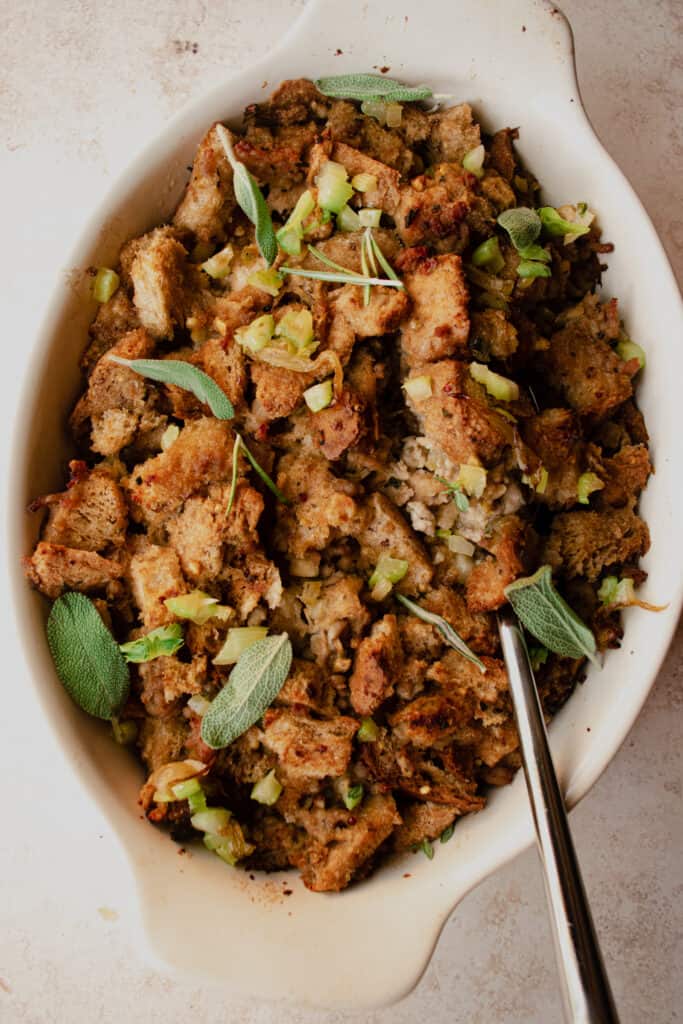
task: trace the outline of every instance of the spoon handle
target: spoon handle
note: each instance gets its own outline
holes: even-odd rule
[[[618,1018],[595,931],[570,831],[563,799],[553,765],[542,711],[521,628],[512,612],[507,608],[499,614],[499,630],[520,741],[526,781],[544,873],[546,892],[553,929],[557,961],[562,979],[565,1018],[571,1024],[618,1024]]]

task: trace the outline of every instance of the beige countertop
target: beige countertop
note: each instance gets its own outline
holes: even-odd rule
[[[0,794],[4,814],[0,850],[0,1023],[9,1024],[79,1024],[92,1021],[197,1024],[336,1024],[357,1019],[373,1023],[549,1024],[562,1019],[539,865],[531,850],[479,886],[453,913],[425,976],[413,994],[394,1008],[356,1016],[237,1001],[219,989],[177,982],[143,960],[135,941],[136,915],[127,863],[98,811],[90,805],[66,766],[37,706],[6,615],[3,619],[5,714],[0,717]],[[64,256],[88,212],[135,151],[189,98],[266,51],[304,6],[302,0],[209,3],[205,0],[159,0],[154,5],[130,0],[4,0],[0,5],[4,57],[0,69],[3,205],[2,289],[4,311],[2,395],[6,419],[1,455],[3,468],[17,379],[22,376],[45,296],[63,269]],[[681,629],[640,719],[608,770],[571,819],[597,924],[623,1022],[655,1024],[678,1020],[683,999],[681,932],[681,670],[683,666],[683,633]],[[683,10],[676,0],[564,1],[562,5],[575,30],[580,82],[588,112],[603,141],[637,189],[657,226],[680,279],[683,271],[682,70],[680,47]]]

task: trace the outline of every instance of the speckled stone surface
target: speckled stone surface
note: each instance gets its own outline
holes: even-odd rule
[[[0,716],[0,1023],[7,1024],[79,1024],[92,1021],[178,1024],[333,1024],[361,1020],[373,1023],[551,1024],[562,1019],[539,866],[532,850],[486,881],[455,910],[422,982],[410,997],[394,1008],[363,1015],[315,1012],[236,1001],[220,989],[179,983],[143,961],[133,941],[136,917],[128,869],[100,814],[86,802],[39,713],[5,615],[1,616],[5,713]],[[45,295],[64,268],[63,257],[92,206],[138,148],[182,103],[219,79],[227,68],[243,67],[278,38],[304,6],[301,0],[208,3],[204,0],[158,0],[154,5],[128,0],[1,0],[0,124],[3,200],[0,288],[3,294],[2,469],[17,380],[22,375]],[[657,1024],[679,1020],[683,997],[681,930],[681,682],[683,635],[681,630],[639,721],[607,772],[571,818],[622,1021]],[[683,79],[680,49],[683,10],[677,0],[565,1],[563,6],[574,27],[582,92],[595,127],[640,194],[661,235],[680,278],[683,271],[683,186],[681,182]]]

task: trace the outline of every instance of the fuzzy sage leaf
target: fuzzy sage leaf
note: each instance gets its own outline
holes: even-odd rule
[[[240,736],[260,718],[278,694],[288,675],[292,660],[292,647],[287,633],[264,638],[249,646],[240,656],[225,686],[211,703],[202,719],[201,736],[204,742],[213,749],[223,748]]]
[[[522,253],[536,241],[541,231],[541,220],[536,211],[525,207],[519,207],[506,210],[497,217],[497,223],[507,232],[513,245],[518,252]]]
[[[486,667],[479,657],[474,653],[447,620],[438,614],[430,612],[412,600],[401,594],[397,594],[395,598],[414,615],[421,620],[434,626],[448,645],[459,653],[467,660],[477,666],[481,673],[486,673]]]
[[[129,360],[109,354],[106,359],[124,366],[143,377],[162,383],[174,385],[192,393],[199,401],[208,405],[214,415],[219,419],[228,420],[234,418],[234,408],[230,400],[212,378],[191,364],[181,360],[161,359],[143,359]]]
[[[599,665],[596,653],[596,642],[592,632],[565,601],[553,585],[551,568],[546,564],[530,577],[519,579],[506,587],[504,592],[517,616],[530,634],[548,649],[563,657],[576,658],[587,657],[594,665]]]
[[[53,604],[47,623],[47,639],[59,679],[73,700],[84,710],[93,716],[107,720],[111,719],[125,702],[129,688],[129,671],[123,655],[91,600],[81,593],[70,592],[62,595]]]
[[[274,262],[278,252],[278,246],[269,209],[262,193],[255,180],[243,163],[236,158],[229,133],[223,125],[217,124],[216,131],[233,171],[233,190],[238,204],[255,228],[255,237],[259,250],[269,266]]]
[[[412,87],[381,75],[369,74],[351,74],[339,76],[329,76],[316,80],[315,85],[322,94],[334,98],[362,101],[375,99],[390,102],[406,102],[417,101],[429,98],[434,94],[428,86],[423,85]]]
[[[162,656],[173,656],[184,644],[182,628],[179,624],[175,623],[156,628],[145,635],[127,643],[119,645],[120,650],[127,662],[134,663],[145,663]]]

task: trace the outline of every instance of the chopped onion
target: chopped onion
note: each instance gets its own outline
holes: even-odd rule
[[[400,126],[402,119],[402,107],[400,103],[390,103],[392,102],[386,104],[385,113],[386,126],[390,128],[395,128]]]
[[[199,694],[195,694],[189,698],[187,705],[193,713],[203,717],[210,705],[210,701],[205,697]]]
[[[274,768],[253,785],[251,792],[251,798],[257,802],[266,806],[271,806],[276,803],[282,791],[283,787],[276,777]]]
[[[334,389],[335,397],[339,398],[341,394],[343,385],[343,369],[337,353],[329,349],[322,351],[314,361],[302,355],[293,355],[285,351],[271,347],[267,347],[258,352],[256,356],[258,360],[280,368],[289,369],[295,372],[315,374],[332,371],[334,375]]]
[[[597,595],[602,604],[609,608],[614,608],[636,606],[651,611],[663,611],[668,605],[655,605],[640,600],[636,597],[634,581],[628,577],[619,579],[614,575],[603,578]]]
[[[487,479],[487,474],[486,469],[480,466],[468,464],[462,464],[460,468],[455,482],[459,484],[466,493],[472,497],[480,498],[485,490]]]
[[[371,600],[378,601],[384,600],[388,596],[392,589],[393,585],[390,580],[385,577],[380,577],[372,589],[370,594]]]
[[[402,386],[408,396],[415,401],[423,400],[432,396],[432,378],[427,375],[422,375],[413,378],[409,378]]]
[[[310,387],[304,391],[303,396],[306,404],[310,410],[314,413],[321,411],[328,407],[331,403],[333,398],[333,388],[331,380],[327,380]]]
[[[238,660],[242,653],[258,641],[264,639],[268,633],[268,627],[253,626],[232,628],[228,630],[227,638],[223,646],[214,659],[213,664],[221,666],[235,664]]]
[[[239,823],[233,819],[228,823],[220,834],[209,833],[205,835],[203,840],[205,847],[218,856],[232,867],[241,859],[253,852],[254,846],[246,841]]]
[[[361,226],[372,228],[376,228],[380,226],[382,212],[380,209],[368,208],[364,208],[360,210],[358,215]]]
[[[468,152],[463,159],[462,164],[465,169],[480,179],[483,175],[483,167],[485,156],[485,149],[483,145],[479,145]]]
[[[234,257],[234,251],[232,245],[228,244],[220,251],[201,264],[201,269],[213,279],[221,279],[225,277],[230,273],[232,264]]]
[[[119,286],[120,280],[118,275],[115,271],[105,267],[98,268],[92,283],[91,289],[91,293],[94,299],[100,303],[104,303],[113,297]]]
[[[384,100],[371,99],[361,102],[361,112],[367,116],[373,117],[381,124],[386,124],[386,111],[387,105]]]
[[[216,835],[220,835],[227,827],[232,817],[231,812],[224,808],[208,808],[204,811],[201,811],[191,817],[191,823],[193,827],[199,831]]]
[[[291,575],[299,578],[314,579],[318,576],[320,565],[320,555],[316,553],[300,558],[291,558],[289,561],[289,568]]]
[[[277,323],[275,327],[275,336],[283,337],[290,341],[300,350],[310,345],[313,340],[314,334],[313,318],[309,309],[288,309]]]
[[[460,554],[471,558],[475,549],[475,545],[459,534],[449,535],[446,541],[449,550],[454,554]]]
[[[340,230],[344,232],[351,232],[360,230],[362,224],[357,212],[347,205],[345,205],[337,216],[337,225]]]
[[[500,401],[516,401],[519,397],[519,387],[515,382],[492,371],[484,364],[474,362],[469,365],[469,373],[473,379],[484,386],[488,394]]]
[[[377,187],[378,182],[376,176],[362,171],[351,179],[351,186],[357,191],[363,193],[370,191],[374,191]]]
[[[180,432],[180,428],[174,424],[170,424],[162,434],[160,442],[162,450],[165,451],[169,449],[179,436]]]
[[[205,774],[208,770],[208,766],[199,760],[188,759],[180,761],[167,763],[156,769],[149,777],[145,787],[153,788],[154,794],[153,799],[158,802],[169,802],[175,799],[172,789],[173,786],[188,779]]]

